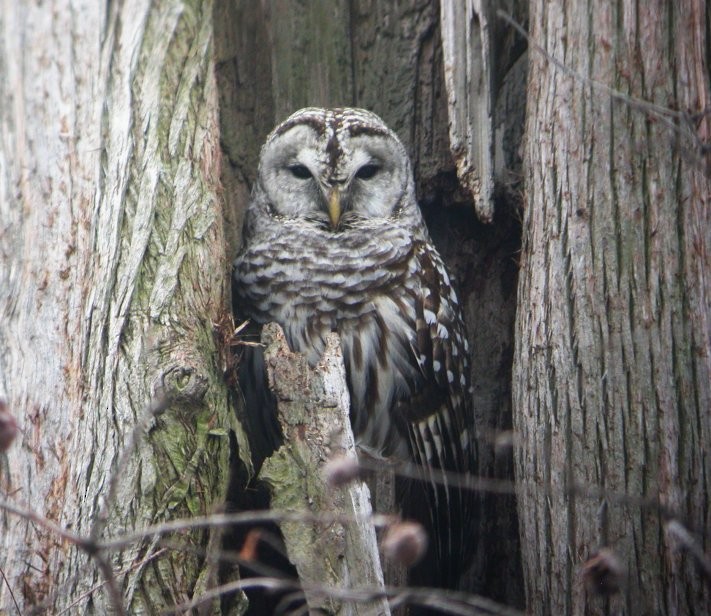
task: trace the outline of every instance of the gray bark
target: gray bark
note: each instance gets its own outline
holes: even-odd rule
[[[171,518],[210,513],[220,507],[225,497],[230,431],[239,433],[224,384],[213,329],[228,311],[222,209],[217,195],[220,163],[216,92],[212,61],[212,12],[210,2],[191,4],[174,0],[154,7],[150,2],[116,3],[53,2],[40,4],[4,2],[0,14],[0,134],[0,219],[2,227],[0,271],[0,391],[21,425],[21,436],[4,457],[1,473],[2,499],[23,504],[82,537],[108,538]],[[36,609],[107,612],[112,608],[94,561],[83,551],[44,528],[6,511],[0,515],[0,566],[8,583],[0,583],[0,610]],[[107,555],[125,608],[132,613],[151,613],[188,598],[215,583],[215,567],[201,549],[219,544],[219,534],[203,530],[180,535],[180,549],[157,554],[159,546],[151,538]],[[161,414],[146,417],[146,409],[157,396],[167,401]],[[116,467],[140,423],[135,448],[118,472]],[[108,516],[97,527],[97,518],[103,509]],[[112,482],[116,484],[114,499],[107,493]]]
[[[340,343],[336,334],[331,335],[321,360],[314,369],[310,368],[305,357],[291,352],[281,329],[271,323],[264,328],[262,335],[270,386],[275,395],[284,444],[264,464],[259,477],[269,484],[273,495],[272,508],[292,513],[301,511],[324,519],[313,522],[283,522],[281,528],[290,560],[296,566],[310,610],[322,610],[329,614],[381,614],[385,616],[390,613],[386,600],[345,602],[329,594],[328,590],[370,593],[383,593],[384,585],[368,487],[361,481],[355,480],[341,486],[330,485],[324,473],[328,462],[339,459],[358,462],[349,416],[350,404]]]
[[[541,50],[530,51],[526,160],[526,206],[517,320],[514,377],[515,423],[519,445],[516,460],[528,606],[537,614],[701,614],[711,605],[711,590],[691,552],[680,541],[679,523],[685,525],[693,544],[708,555],[711,544],[711,478],[708,451],[711,435],[710,291],[711,219],[708,142],[711,135],[708,50],[709,25],[706,3],[692,0],[677,3],[533,2],[531,38],[568,69],[551,63]],[[581,566],[604,546],[615,554],[627,579],[620,592],[604,598],[580,580]],[[642,498],[658,501],[667,512],[639,503]]]
[[[492,223],[494,210],[494,122],[493,113],[494,99],[493,80],[492,3],[487,0],[467,0],[463,2],[441,2],[441,14],[445,80],[448,94],[450,139],[452,154],[456,164],[459,181],[471,193],[478,216],[483,222]]]

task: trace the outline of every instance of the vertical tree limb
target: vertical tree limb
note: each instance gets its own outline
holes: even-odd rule
[[[463,2],[445,1],[441,3],[442,40],[444,56],[444,72],[448,98],[450,146],[460,182],[471,194],[478,217],[484,222],[492,223],[494,212],[494,125],[493,108],[495,97],[493,78],[494,72],[493,43],[492,39],[494,15],[489,0],[467,0]]]
[[[262,337],[269,382],[277,400],[278,418],[284,435],[284,445],[265,461],[260,478],[268,482],[272,491],[272,507],[292,512],[301,510],[353,519],[353,523],[281,523],[289,557],[296,567],[301,581],[307,587],[306,598],[311,610],[322,609],[331,614],[389,614],[387,602],[382,599],[372,603],[348,605],[310,591],[308,587],[323,585],[339,588],[385,588],[373,523],[369,517],[372,512],[369,491],[364,483],[355,481],[341,488],[330,487],[326,482],[322,472],[326,462],[335,455],[356,459],[355,446],[349,418],[349,399],[342,356],[337,334],[329,335],[324,356],[314,369],[310,368],[304,356],[291,352],[280,328],[273,323],[264,327]]]

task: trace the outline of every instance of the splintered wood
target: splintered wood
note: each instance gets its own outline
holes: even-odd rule
[[[310,610],[323,610],[330,614],[390,614],[387,602],[383,597],[384,586],[368,487],[358,479],[340,487],[333,487],[327,483],[323,470],[328,461],[337,456],[356,459],[355,445],[349,418],[349,398],[342,355],[337,334],[330,334],[323,357],[315,368],[310,367],[304,356],[290,351],[281,328],[270,323],[263,330],[262,338],[270,387],[275,394],[284,443],[264,464],[260,477],[272,487],[272,508],[291,513],[302,511],[306,514],[303,522],[283,522],[281,526],[289,558],[296,567]],[[343,601],[344,591],[353,595],[363,594],[358,601]],[[313,521],[313,516],[323,516],[322,520]],[[369,601],[360,600],[366,596],[375,598]]]

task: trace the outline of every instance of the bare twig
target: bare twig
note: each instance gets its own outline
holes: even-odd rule
[[[267,590],[276,591],[289,589],[298,590],[300,585],[294,580],[290,579],[267,577],[255,577],[253,578],[241,579],[213,588],[194,600],[177,605],[162,612],[162,614],[176,614],[196,607],[219,597],[224,594],[258,588]]]
[[[164,391],[160,391],[146,406],[133,429],[128,442],[123,449],[115,467],[109,475],[109,487],[105,498],[100,509],[93,522],[90,533],[89,544],[94,551],[85,550],[96,560],[99,570],[104,578],[110,599],[115,610],[120,614],[125,614],[122,597],[116,581],[112,567],[104,555],[95,548],[107,524],[115,500],[119,482],[124,475],[131,457],[134,453],[140,439],[155,416],[165,410],[170,402],[170,396]]]
[[[427,480],[444,485],[472,491],[500,494],[514,494],[516,490],[514,482],[510,480],[491,478],[464,473],[459,473],[433,468],[427,468]],[[413,463],[402,463],[390,467],[394,474],[402,478],[423,480],[424,467]],[[360,457],[357,464],[366,471],[383,472],[383,461]]]
[[[608,95],[612,98],[626,103],[631,106],[650,113],[663,120],[671,117],[677,119],[682,117],[681,113],[645,100],[627,95],[597,80],[582,75],[547,52],[541,45],[534,41],[522,25],[517,22],[513,17],[501,9],[497,9],[496,15],[515,29],[527,41],[529,48],[539,53],[548,61],[561,71],[575,80],[585,84]],[[668,124],[671,128],[678,129],[674,124]]]
[[[95,560],[100,571],[104,578],[109,590],[109,595],[114,608],[118,614],[125,614],[120,593],[117,588],[111,567],[94,540],[90,537],[86,538],[69,531],[31,509],[16,505],[6,500],[0,500],[0,509],[16,514],[41,526],[65,540],[71,543]]]
[[[366,517],[325,514],[315,514],[309,511],[293,512],[284,512],[269,510],[255,510],[229,514],[216,514],[208,516],[172,520],[119,536],[115,538],[97,544],[98,549],[107,550],[121,549],[150,536],[162,536],[170,533],[198,528],[219,527],[233,525],[273,522],[336,523],[348,524]],[[372,514],[371,520],[375,526],[385,526],[392,523],[398,517],[390,515]]]
[[[540,54],[549,62],[562,72],[577,81],[607,95],[612,99],[624,103],[630,107],[652,115],[672,132],[691,140],[698,149],[696,156],[707,154],[711,144],[705,143],[693,130],[692,123],[695,118],[711,115],[711,109],[706,108],[692,115],[685,111],[676,111],[667,107],[656,104],[649,101],[628,95],[615,89],[600,81],[584,76],[550,54],[530,36],[524,27],[505,11],[498,9],[496,15],[508,24],[526,40],[530,49]]]
[[[16,610],[19,615],[22,616],[22,612],[18,604],[15,596],[9,581],[6,576],[1,566],[0,568],[0,575],[5,583],[7,587],[13,603]]]
[[[0,509],[14,514],[31,521],[45,528],[65,540],[85,550],[92,551],[95,546],[89,540],[66,529],[51,521],[42,515],[31,509],[17,505],[7,500],[0,499]]]
[[[108,520],[111,509],[115,501],[119,482],[124,475],[130,459],[134,452],[139,440],[144,433],[152,419],[166,409],[171,400],[165,392],[161,392],[154,398],[147,405],[133,429],[128,442],[124,448],[115,467],[110,474],[110,481],[108,491],[101,508],[95,519],[91,529],[90,537],[94,543],[98,542]]]
[[[680,518],[681,514],[662,504],[658,496],[636,495],[614,492],[604,487],[585,485],[571,481],[565,492],[568,496],[578,496],[590,499],[605,499],[609,504],[634,506],[643,510],[653,511],[657,513],[665,519]],[[549,494],[554,493],[550,489]]]
[[[216,561],[220,563],[226,563],[239,565],[250,569],[260,577],[286,578],[286,574],[279,570],[263,563],[256,559],[242,557],[239,552],[228,550],[218,550],[217,553],[209,553],[207,549],[166,540],[162,540],[158,543],[163,549],[161,552],[168,550],[187,553],[201,557],[211,557]],[[286,557],[282,550],[280,553]]]
[[[123,599],[117,584],[113,570],[107,558],[102,553],[96,552],[93,556],[97,564],[97,566],[103,577],[108,590],[108,594],[112,605],[116,613],[122,616],[126,616],[126,611],[123,604]]]
[[[72,603],[56,614],[55,616],[61,616],[77,606],[81,601],[90,596],[95,592],[107,584],[106,578],[101,583],[96,584],[91,588],[77,597]],[[115,574],[117,578],[128,573],[165,554],[167,550],[166,549],[162,549],[137,562],[132,564],[121,571]]]
[[[271,522],[332,523],[351,524],[359,517],[309,512],[247,511],[231,514],[221,514],[163,522],[104,541],[97,541],[73,533],[29,508],[1,499],[0,509],[32,521],[84,551],[96,562],[104,581],[80,597],[73,605],[102,586],[107,586],[113,607],[120,613],[125,613],[115,575],[106,556],[108,552],[125,548],[150,537],[161,537],[174,532],[200,528]],[[366,602],[385,597],[394,604],[406,603],[435,608],[454,614],[471,614],[520,615],[518,611],[494,603],[477,596],[430,589],[372,588],[344,589],[302,585],[297,581],[284,578],[270,577],[273,572],[254,561],[242,559],[229,553],[220,552],[217,557],[221,560],[228,559],[271,575],[238,581],[212,589],[192,602],[174,607],[173,612],[191,608],[215,598],[223,593],[252,588],[301,591],[305,590],[344,601]],[[536,483],[533,488],[551,494],[560,492],[585,498],[603,498],[612,504],[627,505],[654,511],[667,520],[666,528],[697,561],[707,578],[711,580],[711,562],[680,520],[680,516],[661,503],[658,497],[640,496],[612,492],[598,486],[586,486],[569,481],[567,486],[559,490]],[[448,483],[477,491],[485,491],[506,494],[515,492],[515,484],[509,481],[446,472]],[[393,471],[400,476],[421,479],[421,472],[414,464],[395,466]],[[372,521],[377,526],[388,526],[399,518],[391,515],[373,514]],[[162,542],[164,549],[131,566],[131,570],[164,553],[166,548],[185,549]],[[364,459],[361,464],[366,470],[381,471],[383,467]],[[433,476],[434,481],[444,481],[444,471]]]
[[[707,583],[711,584],[711,559],[703,550],[688,529],[681,524],[678,520],[674,519],[667,522],[666,527],[667,532],[684,548],[692,555],[702,570],[706,579]]]
[[[447,613],[464,615],[523,616],[523,612],[477,595],[434,588],[384,588],[368,587],[349,589],[329,587],[318,585],[303,586],[294,580],[268,577],[260,577],[239,580],[214,588],[191,601],[173,607],[163,614],[174,614],[195,608],[202,604],[213,600],[226,593],[257,588],[275,591],[284,590],[293,590],[299,592],[302,588],[312,593],[352,603],[367,603],[382,599],[392,599],[400,604],[415,605],[425,607],[432,607]]]

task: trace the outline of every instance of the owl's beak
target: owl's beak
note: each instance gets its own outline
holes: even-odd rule
[[[333,186],[329,192],[328,197],[328,213],[333,228],[335,229],[338,225],[341,215],[341,196],[338,187]]]

